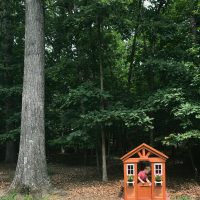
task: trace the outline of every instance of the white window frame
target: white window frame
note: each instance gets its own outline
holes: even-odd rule
[[[161,176],[163,174],[162,163],[155,163],[154,166],[154,175],[158,175]],[[160,173],[156,173],[156,170],[160,170],[162,172]],[[156,166],[161,166],[161,168],[160,169],[156,169]]]
[[[127,176],[134,176],[135,174],[135,165],[133,164],[127,164]],[[130,170],[133,170],[133,174],[129,174],[129,170],[129,166],[133,168],[131,169]]]

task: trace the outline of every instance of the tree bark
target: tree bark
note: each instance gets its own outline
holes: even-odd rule
[[[198,44],[196,43],[198,43],[197,39],[199,38],[197,36],[198,34],[197,21],[196,17],[194,13],[195,10],[198,6],[198,0],[194,0],[192,3],[193,8],[192,12],[193,10],[192,16],[191,14],[190,20],[192,32],[194,43]]]
[[[191,147],[189,147],[189,155],[191,162],[194,173],[195,179],[197,180],[199,175],[197,166],[195,164],[193,156]]]
[[[136,44],[138,32],[138,29],[139,25],[136,25],[135,30],[133,42],[131,51],[130,60],[130,64],[128,74],[128,89],[130,89],[132,78],[133,72],[134,60],[136,49]]]
[[[63,145],[61,145],[61,154],[65,154],[65,149]]]
[[[102,93],[104,90],[104,76],[103,72],[102,55],[102,48],[101,31],[101,17],[99,16],[97,20],[98,32],[99,51],[99,61],[100,79],[100,89]],[[101,126],[102,147],[102,181],[106,181],[108,180],[107,173],[106,153],[106,141],[105,137],[106,137],[103,124]],[[101,109],[104,109],[104,103],[102,98],[100,104]]]
[[[96,147],[96,152],[95,150],[96,156],[96,165],[98,173],[100,174],[100,165],[99,158],[98,145]]]
[[[152,146],[153,148],[154,144],[154,130],[151,130],[150,133],[150,146]]]
[[[136,50],[136,47],[138,34],[141,15],[142,4],[142,0],[139,0],[138,5],[138,14],[136,23],[134,31],[135,32],[134,35],[133,42],[132,44],[130,57],[129,62],[130,62],[128,74],[128,90],[130,89],[131,85],[132,78],[133,72],[134,62]]]
[[[26,0],[26,9],[25,32],[25,42],[24,75],[23,84],[22,105],[21,126],[20,147],[17,166],[15,176],[10,188],[10,189],[15,191],[33,194],[41,194],[46,193],[49,189],[50,183],[47,172],[45,149],[45,133],[44,94],[45,85],[44,80],[44,67],[45,63],[44,48],[44,17],[42,0]]]
[[[107,170],[106,153],[106,149],[105,134],[104,129],[105,128],[101,127],[102,144],[102,181],[108,181]]]

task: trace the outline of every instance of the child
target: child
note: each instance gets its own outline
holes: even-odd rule
[[[148,174],[150,173],[151,169],[149,166],[146,166],[144,170],[139,172],[138,176],[138,180],[143,184],[146,182],[150,184],[148,185],[151,185],[151,183],[148,178]]]

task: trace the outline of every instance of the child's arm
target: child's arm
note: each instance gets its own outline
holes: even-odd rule
[[[142,183],[146,183],[141,179],[138,175],[138,180]]]
[[[151,181],[147,178],[146,177],[146,182],[150,184],[148,185],[151,185]]]

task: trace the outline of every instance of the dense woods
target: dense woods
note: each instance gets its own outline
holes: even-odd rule
[[[20,163],[20,157],[27,153],[33,172],[38,166],[42,175],[33,175],[48,182],[45,160],[43,111],[44,89],[43,70],[44,64],[43,51],[42,47],[45,41],[45,123],[47,158],[49,162],[64,161],[59,159],[63,154],[65,161],[73,158],[75,154],[80,156],[76,164],[95,165],[105,181],[109,180],[108,166],[112,159],[122,155],[138,145],[144,142],[158,148],[169,155],[172,163],[183,163],[191,172],[190,176],[198,180],[200,176],[200,164],[199,160],[200,146],[200,65],[200,4],[199,0],[82,0],[26,0],[26,38],[25,34],[25,1],[0,0],[0,148],[1,162],[16,163],[19,154],[18,166]],[[19,150],[20,136],[25,138],[24,143]],[[32,139],[37,142],[31,151],[30,144]],[[44,11],[44,39],[42,35],[43,26],[42,12]],[[38,49],[39,58],[36,59],[34,47]],[[26,95],[29,95],[29,99],[26,103]],[[19,175],[21,167],[17,167]],[[25,63],[24,60],[24,47],[25,49]],[[40,6],[35,2],[41,2]],[[35,112],[38,108],[42,109]],[[32,17],[28,16],[28,12]]]

